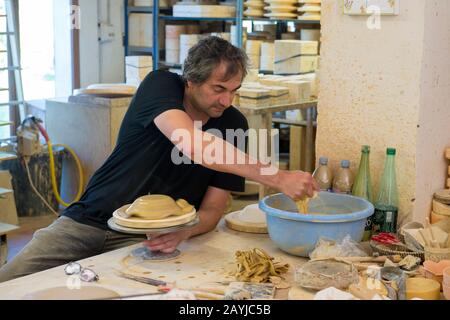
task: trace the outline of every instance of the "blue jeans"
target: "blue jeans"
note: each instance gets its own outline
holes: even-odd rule
[[[0,269],[0,283],[29,275],[69,263],[69,262],[81,260],[104,253],[142,242],[146,240],[146,236],[121,234],[113,231],[107,231],[87,225],[79,223],[67,217],[62,216],[48,227],[37,231],[28,245],[22,249],[15,258]]]

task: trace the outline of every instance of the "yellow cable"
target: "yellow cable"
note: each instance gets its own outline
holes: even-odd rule
[[[53,146],[50,139],[47,144],[49,153],[50,161],[50,171],[53,191],[57,200],[61,205],[68,208],[71,204],[67,203],[62,199],[58,190],[56,177],[55,170],[55,165],[53,151]],[[80,200],[83,190],[83,170],[79,159],[74,151],[69,146],[62,144],[58,144],[54,147],[62,147],[69,151],[76,163],[79,175],[79,185],[78,192],[73,202],[76,202]]]

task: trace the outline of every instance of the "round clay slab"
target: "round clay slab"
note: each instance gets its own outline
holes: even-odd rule
[[[94,286],[83,286],[79,289],[74,289],[72,290],[66,287],[58,287],[46,289],[30,293],[26,295],[23,299],[26,300],[94,300],[109,299],[120,298],[120,295],[116,292],[112,290],[100,287]]]

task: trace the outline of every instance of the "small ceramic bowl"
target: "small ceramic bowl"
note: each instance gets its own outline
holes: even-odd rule
[[[423,263],[424,269],[424,276],[427,278],[432,279],[437,281],[442,285],[443,281],[443,272],[446,268],[450,267],[450,260],[443,260],[438,263],[437,263],[433,261],[426,261]],[[441,288],[442,291],[442,286]]]

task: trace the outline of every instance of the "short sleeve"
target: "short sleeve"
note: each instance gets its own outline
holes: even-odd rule
[[[176,74],[165,71],[156,71],[151,73],[146,77],[137,91],[130,108],[134,108],[134,112],[135,116],[134,120],[145,128],[151,125],[156,117],[165,112],[172,109],[184,110],[183,104],[184,96],[184,84],[180,77]]]
[[[219,172],[215,172],[210,183],[210,186],[230,191],[237,192],[245,192],[245,178],[231,174]],[[232,107],[227,111],[229,111],[226,116],[226,123],[228,123],[227,128],[237,130],[241,130],[244,132],[248,132],[248,124],[247,120],[238,110]],[[240,150],[245,152],[247,150],[248,142],[248,137],[245,140],[245,150]],[[239,145],[236,139],[233,143],[235,147],[243,147]]]

